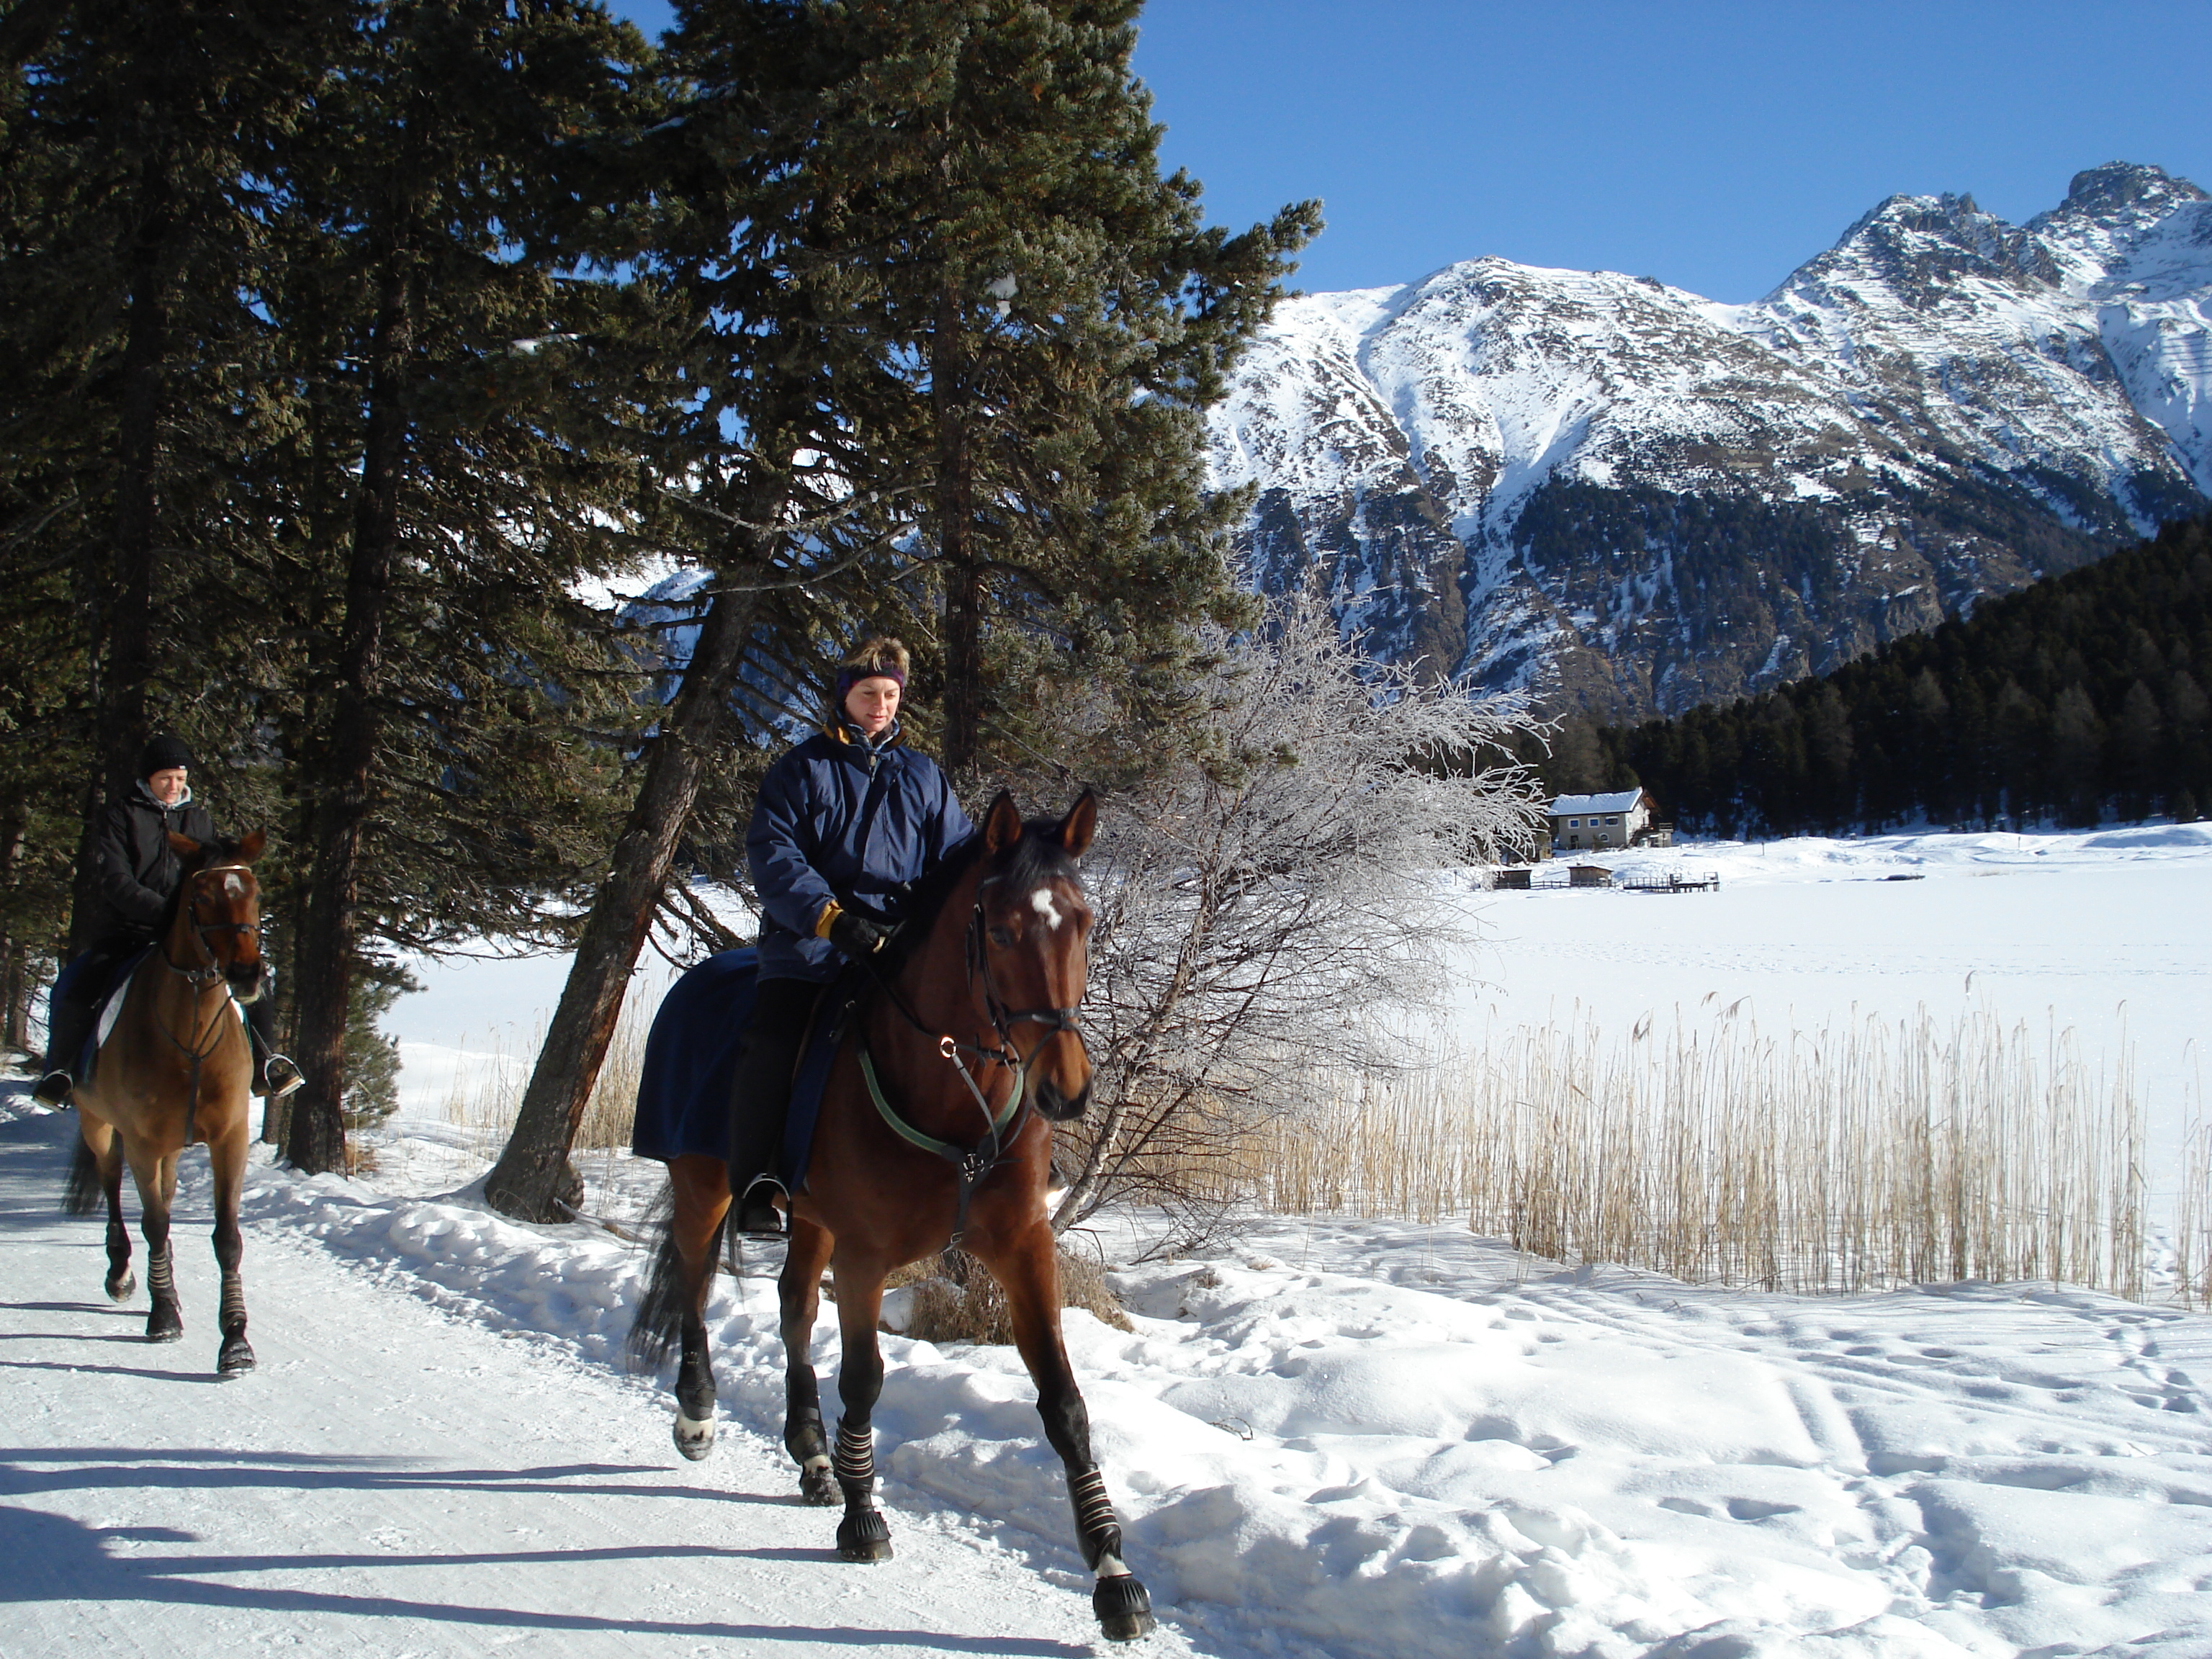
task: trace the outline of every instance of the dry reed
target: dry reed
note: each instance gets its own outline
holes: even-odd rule
[[[2127,1062],[2107,1078],[2084,1061],[2070,1030],[2041,1036],[1980,1012],[1942,1026],[1923,1010],[1911,1019],[1838,1021],[1808,1036],[1767,1036],[1748,1018],[1655,1036],[1649,1018],[1626,1039],[1607,1043],[1589,1019],[1514,1031],[1476,1057],[1455,1056],[1389,1077],[1329,1079],[1312,1111],[1218,1127],[1234,1154],[1199,1173],[1279,1214],[1338,1211],[1431,1220],[1456,1214],[1529,1255],[1562,1262],[1610,1262],[1654,1269],[1682,1279],[1832,1294],[1929,1281],[2055,1279],[2142,1297],[2146,1211],[2142,1128]],[[2212,1139],[2194,1143],[2178,1245],[2185,1297],[2212,1298]]]
[[[494,1031],[484,1048],[466,1050],[466,1061],[456,1069],[444,1103],[444,1120],[466,1131],[471,1152],[488,1161],[497,1157],[517,1118],[532,1058],[543,1047],[544,1030],[542,1022],[519,1049],[510,1052],[507,1038]],[[635,996],[627,999],[580,1123],[573,1150],[612,1152],[630,1144],[646,1040],[656,1005]]]

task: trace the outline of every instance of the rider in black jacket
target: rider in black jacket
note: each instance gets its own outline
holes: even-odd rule
[[[66,1102],[74,1085],[72,1073],[115,972],[123,963],[156,940],[182,871],[167,837],[173,833],[204,843],[218,838],[211,817],[191,796],[188,780],[193,757],[179,738],[161,735],[149,742],[139,758],[138,783],[129,796],[106,807],[98,828],[94,852],[104,915],[95,942],[58,975],[50,1003],[46,1073],[33,1091],[33,1097],[52,1107]],[[244,1007],[263,1062],[256,1070],[256,1091],[280,1098],[299,1087],[301,1078],[293,1061],[274,1050],[273,1004],[266,994]]]

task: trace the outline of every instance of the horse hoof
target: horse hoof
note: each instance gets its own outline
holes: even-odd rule
[[[811,1506],[826,1507],[840,1502],[840,1493],[834,1479],[828,1461],[824,1460],[821,1464],[804,1466],[800,1472],[800,1496],[802,1504]]]
[[[712,1449],[715,1437],[715,1426],[712,1419],[693,1419],[679,1413],[673,1426],[672,1437],[677,1449],[685,1459],[696,1462],[705,1458]]]
[[[1138,1640],[1152,1631],[1156,1625],[1147,1591],[1133,1575],[1118,1574],[1098,1580],[1094,1589],[1093,1608],[1106,1640],[1119,1642]]]
[[[112,1278],[106,1281],[105,1288],[112,1301],[120,1304],[128,1300],[137,1288],[135,1273],[126,1272],[119,1279]]]
[[[241,1376],[253,1370],[257,1363],[255,1355],[243,1335],[226,1340],[222,1345],[218,1359],[218,1376],[226,1379]]]
[[[838,1559],[853,1563],[867,1563],[891,1559],[893,1553],[887,1523],[879,1510],[848,1512],[837,1528],[836,1540]]]
[[[154,1316],[149,1316],[144,1339],[152,1343],[167,1343],[179,1340],[184,1333],[181,1318],[173,1313],[163,1318],[158,1310]]]

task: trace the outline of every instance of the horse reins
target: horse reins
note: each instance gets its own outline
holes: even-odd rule
[[[971,1149],[931,1136],[908,1124],[892,1106],[879,1084],[864,1032],[855,1030],[856,1056],[872,1102],[889,1127],[909,1143],[951,1164],[957,1182],[957,1208],[950,1245],[960,1243],[974,1192],[994,1170],[1010,1159],[1012,1143],[1024,1127],[1028,1102],[1025,1064],[1014,1046],[1012,1025],[1025,1021],[1042,1024],[1084,1041],[1073,1008],[1009,1010],[998,992],[983,941],[984,890],[1006,878],[994,875],[980,879],[963,947],[971,999],[981,978],[984,1009],[1001,1046],[987,1048],[932,1031],[868,957],[860,958],[873,981],[904,1020],[922,1036],[934,1038],[937,1051],[954,1066],[985,1121],[982,1141]],[[994,1110],[962,1054],[999,1065],[1011,1074],[1013,1086],[1005,1104]]]

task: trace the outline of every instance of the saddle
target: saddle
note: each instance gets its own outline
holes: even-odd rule
[[[632,1146],[636,1155],[663,1162],[679,1155],[727,1156],[729,1112],[735,1069],[757,996],[758,952],[744,946],[710,957],[681,975],[664,998],[649,1030],[640,1081]],[[849,964],[842,975],[823,987],[814,1006],[793,1080],[778,1172],[789,1193],[802,1191],[823,1094],[848,1012],[864,981]]]
[[[134,972],[156,946],[151,942],[110,958],[99,950],[88,951],[64,965],[51,992],[55,1004],[67,1000],[97,1010],[81,1053],[70,1058],[72,1076],[81,1084],[91,1081],[96,1052],[112,1030]]]

